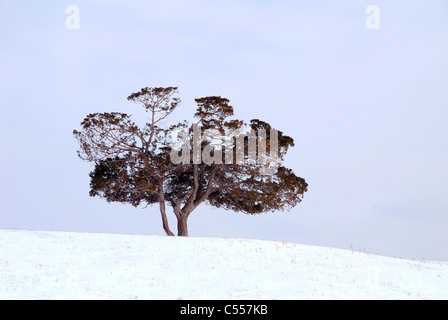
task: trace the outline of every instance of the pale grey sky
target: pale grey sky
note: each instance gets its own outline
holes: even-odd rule
[[[77,144],[71,133],[89,112],[120,111],[135,115],[136,122],[144,121],[145,114],[139,107],[126,101],[127,96],[145,86],[178,86],[183,104],[172,118],[172,122],[191,118],[195,108],[194,98],[216,94],[228,98],[235,109],[235,116],[248,121],[253,118],[265,120],[295,139],[296,145],[287,156],[287,165],[310,184],[302,203],[289,212],[250,216],[214,209],[204,205],[196,210],[189,219],[190,236],[217,236],[284,240],[308,244],[359,249],[374,253],[417,259],[448,260],[448,2],[444,0],[413,1],[409,0],[230,1],[0,1],[0,116],[1,150],[0,167],[3,173],[0,191],[0,229],[62,230],[118,233],[163,234],[158,208],[142,209],[88,197],[90,165],[76,158]],[[380,30],[368,30],[365,25],[368,5],[376,5],[380,10]],[[66,29],[66,7],[75,4],[80,12],[79,29]],[[170,219],[171,228],[175,229],[175,219]]]

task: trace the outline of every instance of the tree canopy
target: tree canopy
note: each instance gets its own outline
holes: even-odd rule
[[[287,210],[297,205],[302,199],[308,187],[305,180],[295,175],[292,169],[286,168],[282,164],[288,149],[294,146],[294,139],[274,129],[266,122],[253,118],[247,125],[243,120],[232,119],[233,109],[228,99],[217,96],[212,96],[195,99],[197,107],[194,117],[198,120],[191,125],[187,121],[167,126],[167,118],[180,104],[177,87],[157,88],[146,87],[128,96],[128,100],[143,106],[149,114],[148,122],[142,127],[137,126],[128,114],[116,112],[88,114],[81,123],[81,130],[72,132],[79,143],[78,156],[84,160],[95,164],[90,176],[90,195],[103,198],[110,202],[128,203],[134,206],[158,204],[162,219],[162,226],[167,235],[174,235],[169,226],[166,214],[166,205],[170,206],[177,219],[177,235],[188,236],[187,220],[190,214],[203,202],[215,207],[250,214]]]

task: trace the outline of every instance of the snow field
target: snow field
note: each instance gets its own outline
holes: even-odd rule
[[[270,241],[218,238],[183,238],[158,236],[78,233],[65,232],[0,230],[0,299],[448,299],[448,263],[440,262],[407,260],[339,249]]]

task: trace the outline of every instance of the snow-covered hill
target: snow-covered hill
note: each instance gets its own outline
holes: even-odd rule
[[[331,248],[318,247],[282,242],[217,238],[179,238],[159,236],[20,231],[0,230],[0,299],[329,299],[448,299],[448,263],[442,262],[414,261]]]

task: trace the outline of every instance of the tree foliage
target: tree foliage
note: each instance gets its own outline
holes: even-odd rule
[[[305,180],[281,164],[288,150],[295,145],[293,139],[260,120],[254,119],[248,124],[241,120],[232,119],[233,109],[228,99],[214,96],[195,99],[197,106],[194,123],[183,122],[166,127],[166,119],[180,104],[177,87],[157,88],[146,87],[129,96],[128,100],[142,105],[149,114],[149,121],[142,127],[137,126],[126,113],[91,113],[81,122],[81,130],[72,132],[79,143],[78,155],[81,159],[96,164],[90,175],[90,195],[102,197],[110,202],[130,203],[134,206],[158,204],[162,219],[162,225],[167,235],[174,235],[169,227],[166,215],[166,204],[171,207],[177,219],[178,236],[188,236],[187,218],[203,201],[214,207],[251,214],[290,209],[301,201],[308,186]]]

